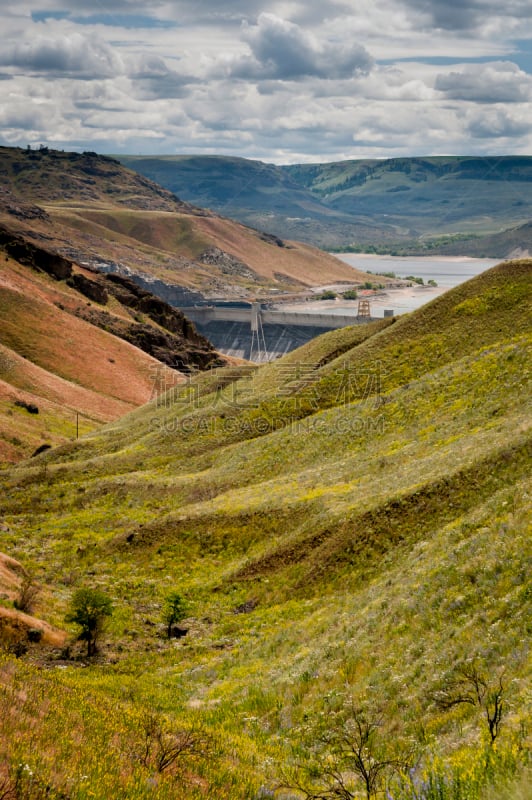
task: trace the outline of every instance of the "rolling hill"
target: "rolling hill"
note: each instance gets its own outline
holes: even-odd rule
[[[530,484],[530,309],[532,261],[506,262],[442,295],[413,314],[327,333],[272,364],[221,368],[200,374],[113,423],[1,473],[0,549],[33,573],[49,591],[38,609],[40,617],[61,629],[74,591],[89,586],[107,592],[115,607],[97,657],[87,660],[78,644],[17,659],[8,653],[0,663],[0,695],[9,713],[1,716],[0,758],[6,782],[68,798],[194,799],[378,797],[472,800],[527,797],[530,726],[531,545],[528,515]],[[187,603],[178,638],[165,638],[164,601],[175,592]],[[350,755],[365,730],[372,732],[361,751],[364,764],[380,764],[372,791],[367,791]],[[488,723],[496,698],[500,717],[494,734]]]
[[[529,236],[523,242],[521,226],[529,222],[532,216],[532,158],[524,156],[490,157],[435,157],[345,161],[327,164],[307,164],[278,166],[236,158],[212,156],[170,156],[164,157],[118,156],[121,162],[154,180],[191,202],[199,204],[279,236],[293,238],[329,249],[376,247],[379,252],[423,253],[428,249],[437,252],[448,243],[438,241],[441,236],[454,237],[460,255],[478,255],[479,251],[486,256],[507,257],[516,249],[529,249]],[[489,237],[507,230],[506,243],[501,253],[502,240],[495,242]],[[469,240],[478,237],[482,243]]]

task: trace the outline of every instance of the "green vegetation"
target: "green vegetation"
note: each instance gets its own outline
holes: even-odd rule
[[[167,637],[171,639],[172,633],[172,627],[185,618],[187,611],[186,604],[181,595],[178,592],[174,591],[165,597],[163,612],[163,620],[166,626],[167,632]]]
[[[279,166],[238,158],[214,156],[167,156],[161,157],[117,156],[122,163],[161,184],[189,202],[212,209],[257,228],[284,238],[307,242],[337,252],[370,252],[397,255],[445,253],[506,258],[516,247],[525,250],[532,246],[532,199],[527,187],[532,179],[532,160],[531,156],[475,157],[470,156],[399,158],[380,160],[354,160],[331,163]]]
[[[1,657],[0,679],[0,773],[29,798],[66,795],[71,799],[232,800],[387,797],[397,800],[529,800],[532,663],[526,644],[531,634],[529,467],[530,260],[505,263],[450,291],[408,316],[330,332],[271,364],[218,369],[198,376],[108,426],[1,473],[1,549],[26,565],[42,586],[39,614],[60,627],[77,591],[89,584],[109,596],[114,609],[97,657],[82,669],[62,652],[41,650],[26,658]],[[177,589],[187,601],[187,636],[179,639],[159,635],[164,603]]]
[[[111,616],[113,609],[112,603],[109,597],[99,589],[79,588],[72,598],[71,607],[65,618],[67,622],[73,623],[79,626],[81,630],[78,638],[87,642],[87,653],[89,657],[95,655],[97,651],[97,643],[103,628],[106,617]]]

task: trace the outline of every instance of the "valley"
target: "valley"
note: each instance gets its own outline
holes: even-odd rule
[[[283,241],[188,204],[115,161],[90,152],[82,154],[43,149],[0,148],[0,244],[6,255],[0,274],[0,347],[0,464],[30,456],[37,448],[67,440],[115,418],[150,399],[161,364],[165,381],[181,381],[183,373],[227,362],[182,316],[146,294],[157,295],[173,306],[185,306],[233,297],[248,300],[304,293],[321,280],[364,282],[368,275],[315,248]],[[31,413],[16,402],[34,405],[39,413]],[[86,358],[82,365],[78,355],[85,350]]]
[[[294,321],[289,302],[329,304],[329,310],[369,297],[375,282],[391,293],[399,279],[362,270],[310,246],[253,229],[187,203],[107,157],[2,148],[0,152],[0,570],[0,796],[8,800],[422,800],[530,800],[532,759],[530,471],[532,260],[527,256],[499,262],[441,292],[416,284],[407,290],[436,295],[406,314],[376,316],[325,331],[319,316],[307,342],[288,330],[295,349],[279,349],[271,361],[222,355],[172,302],[213,320],[224,302],[230,325],[249,324],[278,342],[267,328],[277,312]],[[358,296],[315,300],[332,286]]]
[[[2,549],[33,573],[41,589],[35,615],[72,636],[70,648],[32,646],[29,659],[3,656],[0,686],[11,712],[2,718],[3,759],[25,765],[38,782],[73,797],[194,798],[305,797],[295,786],[326,788],[328,772],[308,773],[307,765],[327,764],[326,732],[349,730],[353,711],[378,722],[388,754],[416,750],[408,772],[386,775],[388,790],[402,800],[417,798],[414,780],[430,781],[446,799],[458,784],[479,800],[506,786],[510,798],[526,785],[530,712],[530,538],[528,525],[529,469],[530,260],[504,263],[455,288],[409,315],[329,332],[271,364],[226,367],[199,374],[111,424],[2,472]],[[466,704],[444,712],[435,701],[470,664],[490,688],[503,675],[504,715],[495,750],[488,743],[482,708]],[[89,659],[65,619],[73,593],[84,586],[96,588],[111,598],[114,610],[95,658]],[[166,597],[174,591],[186,600],[185,637],[168,639],[162,615]],[[159,771],[157,750],[194,733],[198,746]],[[362,786],[355,773],[348,775],[353,797],[362,797]]]

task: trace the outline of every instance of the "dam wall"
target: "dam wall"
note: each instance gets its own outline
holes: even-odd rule
[[[347,326],[366,323],[375,319],[367,315],[357,316],[357,307],[353,304],[353,315],[286,311],[271,308],[259,301],[206,301],[202,294],[180,286],[167,284],[155,278],[134,273],[116,264],[98,263],[99,271],[125,273],[140,286],[148,290],[182,312],[194,323],[199,332],[208,338],[219,352],[252,361],[259,362],[275,359],[299,347],[324,332]]]
[[[259,363],[277,358],[297,348],[327,331],[372,321],[372,317],[358,317],[354,315],[336,315],[330,314],[286,312],[261,308],[258,304],[238,304],[230,305],[180,307],[184,314],[195,323],[197,330],[208,338],[219,352]]]
[[[267,324],[285,326],[310,327],[325,330],[331,330],[372,320],[367,317],[360,318],[355,315],[343,315],[311,313],[288,312],[265,309],[261,309],[258,313],[263,326]],[[200,325],[205,325],[215,321],[234,322],[243,322],[251,325],[254,310],[249,306],[198,306],[186,307],[180,306],[180,310],[192,321]]]
[[[263,324],[260,338],[254,337],[248,322],[227,321],[217,320],[205,324],[195,323],[198,331],[208,338],[219,352],[259,363],[275,359],[299,347],[319,335],[325,332],[323,327],[278,325]]]

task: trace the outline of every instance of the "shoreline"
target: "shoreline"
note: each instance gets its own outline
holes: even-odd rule
[[[394,272],[398,282],[403,282],[409,273],[426,281],[423,285],[415,283],[409,286],[383,288],[376,290],[357,288],[358,298],[350,301],[338,297],[333,300],[310,299],[303,301],[273,303],[273,307],[293,313],[324,313],[334,315],[343,315],[356,317],[358,312],[358,300],[365,299],[370,301],[371,316],[379,318],[384,316],[384,311],[393,311],[394,316],[413,311],[452,288],[472,278],[499,263],[499,259],[481,259],[468,256],[441,257],[437,256],[384,256],[368,253],[345,254],[334,254],[353,267],[366,271],[370,261],[379,266],[379,270],[369,274],[375,277],[377,283],[379,273]],[[313,293],[331,290],[340,294],[347,289],[356,288],[351,285],[338,283],[314,288]],[[426,285],[429,280],[436,281],[437,286]]]
[[[359,300],[369,300],[372,316],[380,317],[384,316],[384,310],[392,310],[395,315],[408,313],[447,291],[449,287],[438,287],[415,285],[409,287],[385,289],[380,289],[375,292],[371,290],[358,290],[358,298],[350,301],[339,297],[333,300],[310,300],[301,302],[272,304],[272,308],[292,313],[325,313],[335,315],[357,316]],[[380,312],[375,315],[374,310]]]

